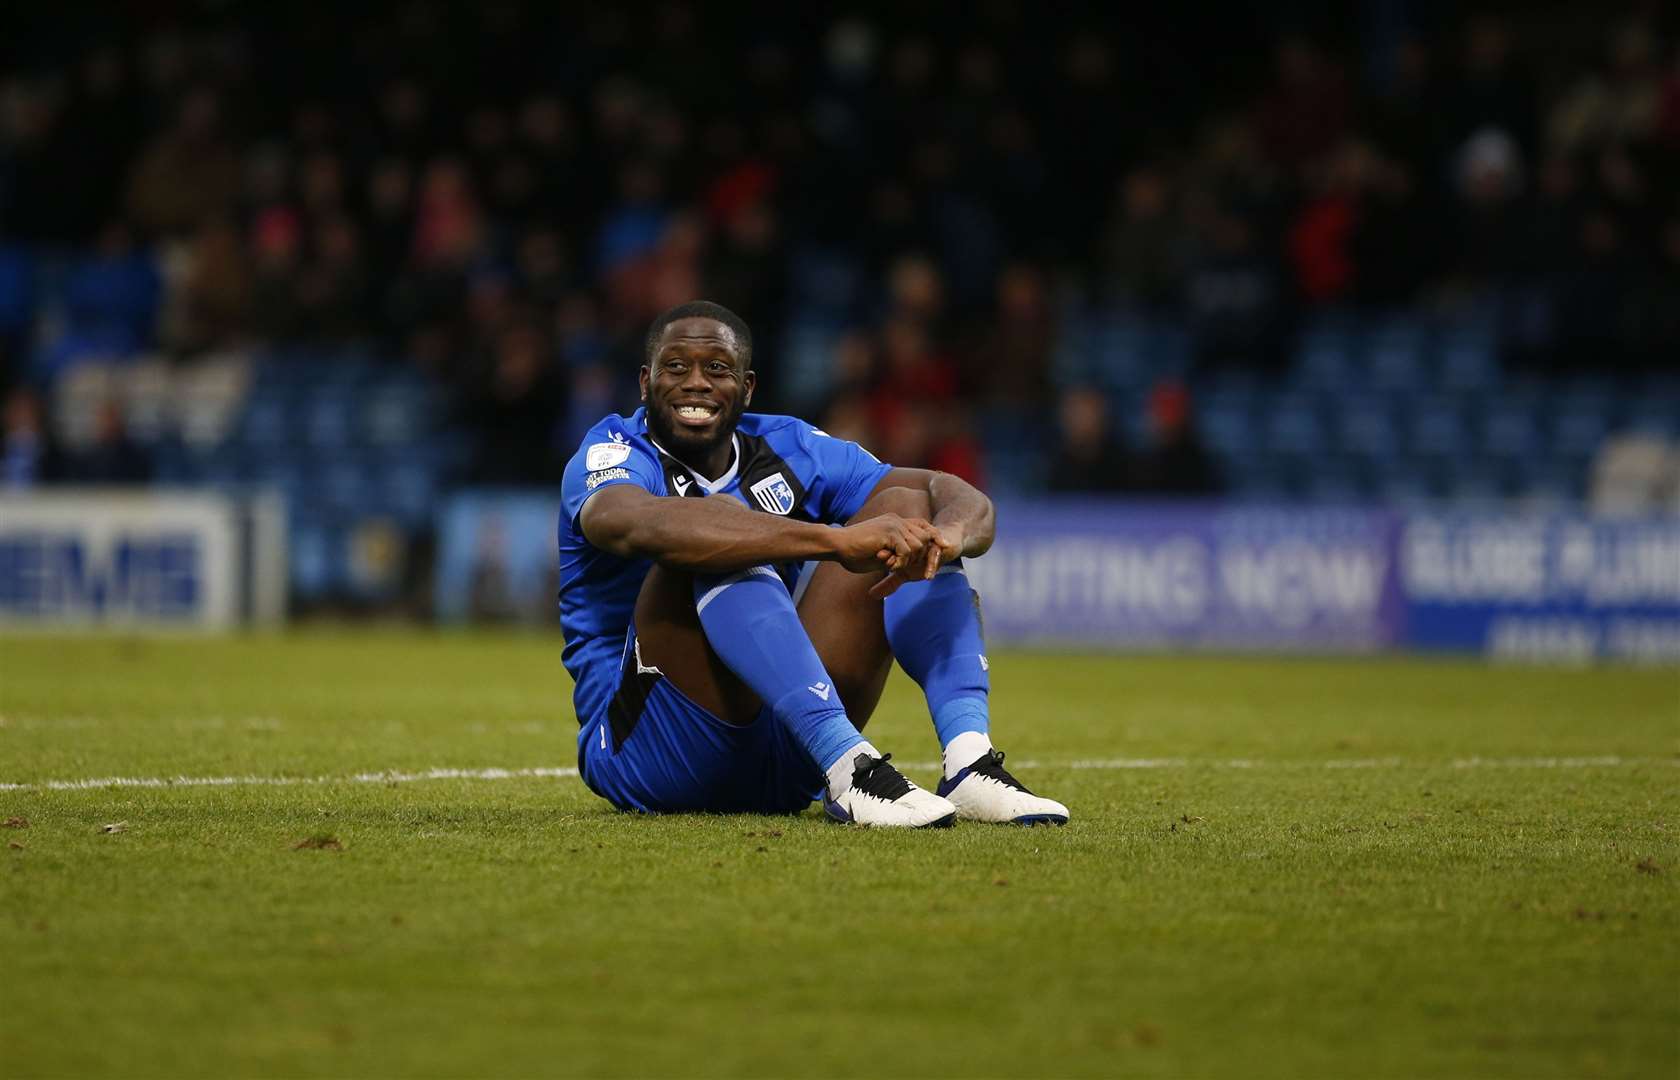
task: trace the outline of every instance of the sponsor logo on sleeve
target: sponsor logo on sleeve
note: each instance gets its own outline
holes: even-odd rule
[[[630,456],[631,448],[627,443],[615,441],[591,444],[586,451],[586,465],[588,470],[593,472],[614,467],[623,463]]]
[[[761,508],[767,512],[784,516],[789,514],[793,508],[795,498],[793,490],[781,472],[777,472],[751,485],[750,491]]]
[[[585,482],[587,490],[592,490],[604,483],[615,480],[632,480],[629,470],[619,467],[614,467],[590,473],[586,478]]]

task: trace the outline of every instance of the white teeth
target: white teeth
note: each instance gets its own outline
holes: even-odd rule
[[[679,406],[676,410],[678,415],[686,419],[707,419],[711,417],[715,410],[699,406]]]

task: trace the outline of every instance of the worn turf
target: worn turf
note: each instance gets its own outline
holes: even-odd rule
[[[1674,671],[1540,671],[1451,662],[995,656],[995,729],[1023,779],[1073,808],[1065,830],[976,827],[906,835],[831,827],[817,818],[628,817],[611,812],[573,777],[341,780],[368,772],[572,766],[574,726],[556,638],[382,633],[224,639],[0,638],[0,783],[0,837],[0,1074],[166,1076],[1249,1076],[1674,1077],[1680,1068],[1680,679]],[[911,763],[937,756],[913,687],[896,676],[871,738]],[[179,776],[239,780],[226,786],[43,788],[45,781]],[[256,786],[248,777],[327,781]]]

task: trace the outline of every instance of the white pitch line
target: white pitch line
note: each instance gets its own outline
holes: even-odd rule
[[[389,784],[448,779],[493,780],[534,777],[559,778],[577,776],[576,767],[533,767],[529,768],[487,768],[475,769],[437,768],[414,772],[395,771],[367,772],[341,776],[292,777],[255,775],[208,777],[108,777],[71,780],[49,780],[32,783],[0,783],[0,791],[41,790],[78,790],[127,787],[148,788],[327,785],[332,784]]]
[[[1411,761],[1397,757],[1331,760],[1322,762],[1245,759],[1140,758],[1080,759],[1064,762],[1026,760],[1015,766],[1022,769],[1067,768],[1078,770],[1156,770],[1198,768],[1237,770],[1262,769],[1316,769],[1329,770],[1413,768],[1492,769],[1559,769],[1614,768],[1648,765],[1680,766],[1680,758],[1623,757],[1606,755],[1569,757],[1460,758],[1447,761]],[[35,782],[0,782],[0,791],[57,791],[114,788],[161,788],[362,784],[393,784],[435,780],[500,780],[526,778],[566,778],[578,776],[576,767],[543,767],[493,768],[436,768],[418,771],[377,771],[335,776],[296,777],[249,775],[237,776],[111,777],[47,780]],[[939,762],[907,762],[905,767],[919,772],[940,769]]]

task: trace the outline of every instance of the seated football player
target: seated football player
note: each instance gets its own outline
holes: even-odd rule
[[[963,558],[981,556],[993,541],[994,515],[989,498],[953,475],[884,465],[862,448],[792,417],[746,413],[755,385],[751,331],[737,315],[716,304],[694,301],[661,314],[649,328],[640,380],[643,408],[600,420],[566,468],[558,533],[564,661],[575,682],[580,774],[592,790],[622,810],[796,813],[818,798],[834,820],[873,826],[946,826],[957,820],[1065,824],[1068,808],[1029,791],[1006,770],[989,737],[989,678],[978,601],[963,572]],[[935,794],[915,786],[862,734],[895,660],[923,690],[943,752],[943,778]]]

